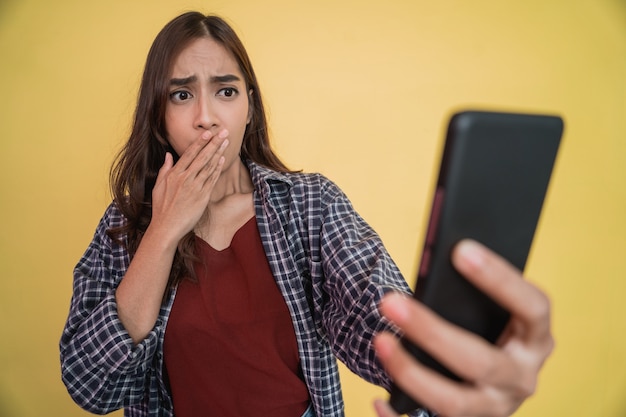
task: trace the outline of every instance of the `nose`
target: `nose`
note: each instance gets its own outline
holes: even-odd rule
[[[196,115],[194,123],[195,127],[199,129],[209,130],[218,126],[219,124],[217,115],[214,110],[215,110],[211,104],[210,100],[205,98],[200,98],[196,103]]]

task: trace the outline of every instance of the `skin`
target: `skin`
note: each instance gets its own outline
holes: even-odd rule
[[[395,294],[388,295],[380,305],[381,312],[404,331],[407,337],[417,344],[466,381],[466,383],[458,383],[443,377],[418,363],[402,347],[397,339],[389,334],[379,334],[375,340],[375,348],[381,361],[396,383],[407,393],[426,407],[444,416],[510,416],[535,390],[539,370],[553,349],[554,343],[550,330],[550,302],[543,292],[522,278],[521,273],[503,259],[475,241],[463,241],[453,250],[452,261],[456,268],[471,282],[512,313],[512,317],[503,335],[495,346],[474,335],[447,322],[422,305],[411,298]],[[379,417],[397,417],[385,401],[377,400],[374,405]]]
[[[249,117],[249,96],[240,70],[235,60],[221,45],[210,38],[201,38],[193,41],[183,50],[174,62],[170,78],[170,95],[166,106],[165,123],[169,142],[180,158],[174,166],[172,155],[168,154],[159,172],[153,192],[153,213],[151,222],[125,275],[116,292],[118,315],[135,344],[145,338],[155,325],[178,242],[192,230],[219,251],[228,246],[236,230],[254,215],[252,195],[253,188],[250,175],[238,156]]]

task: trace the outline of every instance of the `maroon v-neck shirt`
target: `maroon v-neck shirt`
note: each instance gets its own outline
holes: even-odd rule
[[[196,237],[196,250],[202,261],[196,264],[197,284],[185,279],[179,284],[165,333],[164,347],[165,363],[171,387],[176,417],[207,416],[232,417],[251,416],[296,417],[302,415],[309,403],[309,394],[301,376],[298,352],[293,325],[285,302],[275,282],[263,249],[254,216],[236,232],[229,247],[219,252],[200,238]]]

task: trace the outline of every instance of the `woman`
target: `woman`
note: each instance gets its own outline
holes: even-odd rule
[[[549,316],[545,297],[492,254],[473,243],[461,244],[454,258],[461,271],[514,312],[510,335],[499,348],[488,346],[432,316],[408,299],[386,298],[381,308],[403,331],[430,350],[436,346],[439,358],[475,384],[461,386],[436,377],[405,356],[389,334],[396,328],[376,309],[387,292],[408,294],[409,289],[376,234],[353,209],[347,197],[323,176],[290,172],[270,148],[260,88],[244,48],[231,28],[221,18],[190,12],[171,20],[156,37],[147,59],[131,136],[112,169],[113,203],[108,207],[84,256],[75,269],[73,299],[60,345],[63,379],[75,401],[90,412],[105,413],[124,407],[126,416],[268,415],[277,416],[343,416],[343,406],[335,356],[369,382],[388,388],[391,380],[373,353],[375,337],[382,362],[405,390],[437,411],[451,415],[508,415],[529,395],[539,369],[550,349]],[[497,274],[504,274],[546,310],[540,318],[528,312],[517,293],[508,294],[488,281]],[[475,357],[452,346],[439,346],[445,338],[472,348]],[[478,366],[495,360],[503,369],[485,375]],[[379,415],[393,415],[382,402],[377,404]]]

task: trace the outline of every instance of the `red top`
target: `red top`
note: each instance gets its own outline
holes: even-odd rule
[[[302,415],[309,403],[309,395],[302,378],[294,329],[286,304],[272,275],[256,225],[254,216],[236,232],[229,247],[219,252],[200,238],[196,238],[196,250],[203,262],[196,263],[197,284],[184,279],[179,285],[166,329],[164,344],[164,357],[172,394],[176,417],[205,416],[233,417],[250,416],[296,417]]]

